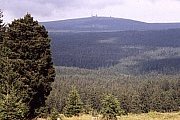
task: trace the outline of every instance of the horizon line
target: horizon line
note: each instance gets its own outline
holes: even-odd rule
[[[39,21],[40,23],[51,22],[63,21],[70,20],[84,19],[87,18],[108,18],[121,19],[134,21],[139,22],[150,24],[159,24],[157,23],[162,24],[168,24],[168,23],[172,24],[175,23],[173,24],[180,23],[180,20],[179,22],[175,21],[177,22],[147,22],[139,20],[128,18],[124,18],[109,16],[98,16],[97,14],[95,15],[88,16],[82,17],[76,17],[72,18],[60,19],[55,20],[43,21]]]

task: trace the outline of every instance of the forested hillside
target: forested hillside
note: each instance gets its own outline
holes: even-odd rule
[[[75,17],[86,16],[91,12],[96,12],[102,15],[111,15],[121,17],[122,15],[147,21],[178,21],[178,8],[180,8],[180,1],[173,1],[163,2],[141,1],[137,2],[116,0],[96,0],[92,1],[74,0],[55,0],[23,1],[14,0],[13,2],[1,1],[0,14],[0,120],[124,120],[180,120],[180,23],[150,23],[121,18],[92,16],[90,17],[73,19]],[[67,18],[73,18],[71,19],[45,22],[38,22],[37,20],[43,21],[50,20],[64,19]],[[27,13],[24,17],[19,18],[23,13]],[[31,12],[35,17],[34,19],[29,12]]]
[[[180,75],[179,77],[180,69],[180,29],[171,29],[165,30],[159,30],[137,31],[136,30],[126,31],[90,32],[62,32],[56,31],[48,33],[52,39],[52,46],[53,60],[56,66],[56,79],[53,85],[53,89],[50,96],[47,101],[47,105],[58,110],[58,111],[63,112],[70,98],[66,95],[71,91],[72,85],[76,87],[79,94],[78,98],[80,98],[83,105],[83,109],[85,113],[101,113],[103,106],[102,101],[104,96],[110,94],[114,95],[119,102],[121,110],[121,114],[136,113],[146,113],[151,111],[166,112],[179,111],[180,101],[179,103],[180,95]],[[78,106],[76,107],[80,108],[82,107]]]
[[[53,59],[56,66],[78,67],[82,68],[95,69],[111,67],[114,71],[118,71],[121,73],[129,74],[130,73],[135,74],[152,72],[169,73],[179,73],[179,68],[178,63],[179,65],[180,47],[180,29],[170,29],[172,30],[148,31],[131,31],[109,32],[85,32],[76,33],[50,32],[49,34],[52,39],[52,47]]]

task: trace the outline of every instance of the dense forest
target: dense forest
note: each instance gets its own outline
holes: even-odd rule
[[[101,101],[104,95],[109,94],[113,94],[120,102],[120,106],[123,110],[123,114],[132,113],[146,113],[151,111],[166,112],[179,111],[180,101],[180,75],[165,75],[153,73],[144,75],[135,76],[131,75],[127,75],[115,73],[107,70],[93,70],[74,68],[60,67],[56,67],[56,72],[57,74],[56,79],[53,85],[53,90],[47,101],[47,105],[51,107],[55,107],[57,110],[62,112],[67,100],[67,95],[71,89],[72,86],[76,86],[76,87],[79,92],[84,108],[87,113],[91,113],[92,111],[96,111],[100,112],[102,106]]]
[[[130,113],[147,113],[152,111],[163,112],[169,112],[180,111],[180,67],[179,63],[180,49],[180,29],[175,29],[152,31],[129,31],[107,32],[50,32],[49,35],[44,26],[40,25],[29,13],[22,18],[18,19],[7,25],[4,24],[2,18],[2,12],[0,12],[0,100],[0,120],[31,120],[38,117],[46,118],[48,117],[52,120],[57,119],[61,113],[67,117],[78,116],[82,114],[90,114],[94,116],[101,114],[105,120],[117,120],[116,116],[127,115]]]
[[[49,34],[52,39],[52,46],[53,60],[56,66],[56,79],[53,85],[53,89],[47,101],[47,105],[51,108],[55,108],[59,111],[63,113],[66,102],[68,99],[67,95],[72,88],[72,86],[75,86],[80,96],[84,112],[89,113],[95,113],[93,112],[101,113],[103,105],[102,100],[106,94],[110,94],[114,96],[118,99],[122,114],[135,113],[146,113],[151,111],[166,112],[179,111],[180,101],[180,78],[179,74],[180,70],[179,62],[180,50],[180,29],[170,29],[168,30],[138,31],[94,32],[50,32]]]
[[[82,68],[93,69],[112,67],[117,69],[123,73],[130,74],[128,73],[134,74],[138,74],[150,72],[154,71],[167,74],[170,73],[178,73],[179,71],[178,63],[180,54],[179,50],[180,44],[179,38],[180,38],[180,29],[170,29],[172,30],[150,31],[132,31],[110,32],[91,32],[71,33],[53,32],[49,33],[50,37],[53,39],[52,43],[52,47],[53,59],[56,66],[78,67]]]

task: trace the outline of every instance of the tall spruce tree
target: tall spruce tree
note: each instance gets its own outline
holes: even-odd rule
[[[30,14],[26,14],[24,18],[18,19],[13,21],[9,26],[7,30],[7,39],[4,44],[4,46],[8,48],[11,52],[8,56],[13,62],[14,60],[13,66],[14,70],[19,76],[21,83],[21,89],[26,89],[28,95],[24,98],[23,102],[27,103],[27,105],[29,109],[29,117],[33,117],[37,116],[36,111],[38,111],[41,107],[45,105],[45,101],[51,90],[51,84],[54,80],[55,76],[55,70],[54,70],[52,61],[51,57],[50,44],[50,40],[48,36],[48,32],[46,30],[44,26],[38,24],[38,22],[33,20],[33,16],[32,18]]]
[[[118,100],[117,101],[117,97],[116,99],[113,95],[105,95],[105,96],[102,101],[102,106],[101,111],[103,115],[103,118],[106,120],[117,120],[117,115],[120,115],[122,111],[120,108],[120,104]]]
[[[79,115],[83,110],[83,104],[78,93],[78,92],[75,87],[72,87],[72,89],[69,94],[67,99],[66,104],[64,108],[64,112],[65,116],[70,117],[75,116],[79,116]]]

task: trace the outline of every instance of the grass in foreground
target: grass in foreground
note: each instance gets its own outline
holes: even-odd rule
[[[118,120],[180,120],[180,112],[172,113],[163,113],[153,112],[149,112],[151,113],[136,114],[130,114],[126,116],[124,116],[118,117]],[[69,118],[65,117],[62,117],[62,120],[101,120],[101,117],[95,119],[95,118],[93,119],[91,115],[83,115],[79,117],[73,117]]]

